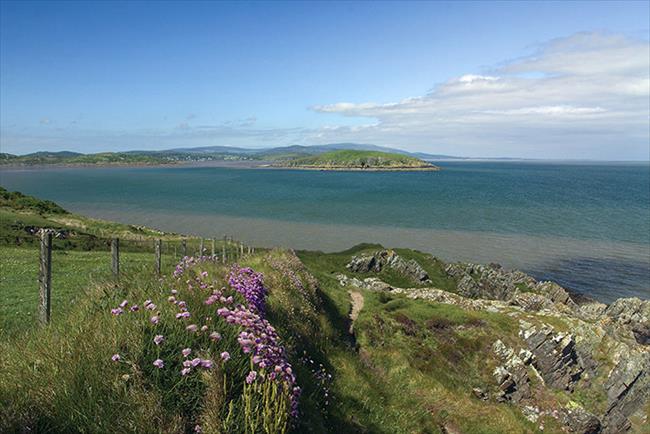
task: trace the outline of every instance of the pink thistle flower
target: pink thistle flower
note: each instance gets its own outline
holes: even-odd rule
[[[184,376],[190,373],[191,372],[191,368],[187,367],[189,368],[185,368],[181,370],[181,375]]]
[[[217,340],[218,342],[221,338],[221,334],[215,331],[216,332],[212,332],[209,336],[210,339],[216,342]]]
[[[191,324],[186,327],[186,330],[192,332],[196,332],[198,328],[199,327],[195,324]]]
[[[201,364],[201,359],[199,358],[195,358],[191,361],[192,367],[195,367]]]
[[[164,336],[162,335],[156,335],[153,340],[153,341],[156,345],[160,345],[164,340]]]
[[[182,355],[185,357],[187,357],[191,354],[192,350],[190,348],[186,348],[182,350]]]
[[[123,300],[119,305],[119,307],[123,309],[124,308],[128,305],[128,301],[127,300]]]
[[[246,378],[246,383],[248,384],[252,384],[255,380],[257,376],[257,372],[255,371],[250,371]]]
[[[157,359],[153,362],[153,366],[154,366],[160,369],[164,367],[164,363],[163,360],[159,359]]]
[[[231,357],[229,353],[225,351],[220,354],[221,359],[224,361],[224,362],[229,360]]]
[[[206,369],[210,369],[213,367],[213,363],[212,360],[207,359],[203,359],[200,363],[202,367]]]
[[[160,319],[159,316],[155,315],[157,316],[153,316],[150,318],[150,322],[153,324],[158,324]]]
[[[118,354],[114,354],[111,358],[111,359],[113,362],[117,362],[121,360],[121,356]]]

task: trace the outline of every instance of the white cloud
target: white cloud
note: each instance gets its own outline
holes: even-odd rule
[[[470,155],[511,155],[537,157],[602,158],[647,158],[650,147],[650,46],[648,41],[637,41],[618,35],[594,33],[580,33],[569,37],[552,40],[530,56],[512,61],[488,75],[468,74],[453,78],[439,85],[426,95],[386,104],[346,102],[313,107],[318,112],[373,119],[375,124],[357,131],[344,127],[336,130],[336,135],[320,136],[322,140],[355,140],[408,147],[414,149]]]

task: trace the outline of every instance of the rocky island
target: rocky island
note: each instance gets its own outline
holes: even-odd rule
[[[414,157],[393,153],[374,151],[339,150],[316,155],[285,160],[274,163],[269,167],[310,170],[339,171],[435,171],[440,170],[440,168],[428,162]]]

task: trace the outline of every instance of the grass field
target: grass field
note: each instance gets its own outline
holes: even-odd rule
[[[39,291],[38,286],[39,250],[31,247],[13,247],[1,246],[0,251],[0,295],[0,335],[8,336],[27,331],[36,326]],[[52,254],[52,321],[59,321],[76,303],[79,298],[84,296],[86,289],[96,283],[111,279],[111,260],[110,253],[103,251],[72,251],[54,250]],[[120,259],[123,278],[128,278],[134,274],[153,275],[153,267],[154,257],[152,253],[139,253],[123,252]],[[164,255],[161,262],[166,273],[170,272],[177,261],[172,255]]]

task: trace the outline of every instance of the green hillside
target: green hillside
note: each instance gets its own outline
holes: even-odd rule
[[[593,302],[577,306],[561,286],[493,265],[446,263],[432,255],[407,249],[384,249],[381,245],[363,244],[339,253],[257,249],[224,263],[213,256],[179,258],[175,251],[165,253],[161,276],[154,273],[150,246],[137,251],[135,244],[123,252],[121,278],[116,281],[110,274],[110,255],[105,245],[74,246],[83,236],[119,234],[122,240],[141,232],[145,241],[163,235],[153,230],[94,220],[67,213],[55,204],[2,190],[0,237],[0,409],[0,432],[213,433],[591,433],[646,432],[650,411],[646,398],[649,387],[646,318],[650,311],[650,302],[623,298],[609,307]],[[53,317],[48,327],[36,325],[38,247],[25,241],[35,227],[56,227],[69,238],[58,241],[53,256]],[[174,235],[165,233],[165,246],[170,246]]]
[[[280,167],[331,170],[438,170],[438,167],[417,158],[399,154],[374,151],[340,150],[325,153],[318,155],[304,157],[283,161],[274,166]]]

